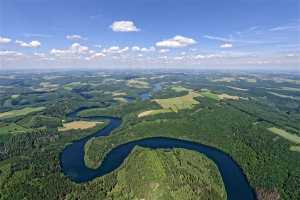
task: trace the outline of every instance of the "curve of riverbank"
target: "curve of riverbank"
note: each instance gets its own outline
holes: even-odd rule
[[[153,149],[159,149],[181,148],[194,151],[205,154],[210,159],[214,161],[218,168],[222,177],[227,193],[227,198],[231,200],[240,199],[250,200],[255,199],[254,193],[245,176],[242,170],[230,156],[223,152],[215,148],[200,144],[195,142],[172,138],[162,137],[152,137],[129,142],[116,147],[107,153],[99,168],[95,169],[87,168],[84,162],[84,146],[89,139],[93,137],[106,136],[121,125],[122,119],[108,116],[102,116],[100,117],[89,117],[84,119],[95,120],[109,120],[109,124],[101,130],[95,133],[76,141],[65,147],[65,148],[60,155],[60,165],[63,173],[73,181],[79,183],[90,181],[97,177],[105,175],[117,169],[123,163],[135,146],[140,146]],[[69,117],[75,117],[77,113],[85,108],[81,108],[70,114]]]

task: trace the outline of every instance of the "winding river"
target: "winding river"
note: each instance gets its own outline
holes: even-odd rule
[[[227,194],[227,198],[230,200],[252,200],[256,198],[253,191],[241,169],[233,159],[227,154],[215,148],[211,147],[195,142],[172,138],[162,137],[155,137],[142,139],[122,144],[112,149],[106,156],[98,169],[91,169],[85,166],[84,159],[84,145],[91,137],[105,136],[109,135],[112,131],[120,126],[122,119],[108,116],[102,116],[100,117],[90,117],[85,119],[94,120],[109,120],[109,124],[104,128],[95,133],[76,141],[65,147],[65,148],[60,155],[60,163],[63,173],[73,181],[79,183],[90,181],[97,177],[105,175],[117,169],[125,160],[135,146],[140,146],[155,149],[161,148],[159,149],[181,148],[191,150],[202,153],[215,162],[219,170],[223,180]],[[75,118],[77,113],[86,108],[81,108],[71,113],[67,117]]]

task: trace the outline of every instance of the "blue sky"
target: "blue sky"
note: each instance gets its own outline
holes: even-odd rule
[[[265,68],[299,68],[300,37],[299,32],[300,21],[299,14],[300,5],[298,0],[163,0],[108,0],[0,0],[0,69],[11,68],[26,68],[89,67],[93,68],[110,67],[202,67],[235,68]]]

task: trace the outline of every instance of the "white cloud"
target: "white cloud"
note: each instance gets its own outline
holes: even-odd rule
[[[95,53],[91,55],[91,56],[86,58],[86,60],[92,60],[102,58],[106,56],[106,55],[100,52],[96,53]]]
[[[158,47],[163,47],[174,48],[185,47],[191,45],[196,44],[196,41],[194,39],[185,37],[183,36],[178,35],[174,37],[169,39],[157,42],[156,45]]]
[[[115,32],[136,32],[141,30],[135,26],[134,22],[130,21],[116,21],[109,27]]]
[[[160,48],[159,53],[166,53],[170,51],[169,49],[161,49]]]
[[[44,57],[46,57],[45,53],[34,53],[35,56],[43,58]]]
[[[5,44],[11,42],[11,39],[9,38],[1,37],[0,35],[0,44]]]
[[[207,35],[202,36],[207,39],[220,41],[225,42],[230,42],[234,40],[231,38],[227,38],[215,36]]]
[[[0,51],[0,61],[11,61],[16,62],[14,61],[19,60],[23,58],[24,56],[25,55],[21,53],[16,51],[10,51],[4,50],[6,51]],[[0,65],[1,67],[1,63]]]
[[[154,52],[156,50],[155,47],[152,46],[148,48],[144,47],[135,46],[131,47],[131,50],[136,52],[140,51],[141,52]]]
[[[2,57],[9,56],[22,56],[23,54],[19,52],[13,51],[0,51],[0,56],[4,56]]]
[[[177,56],[177,57],[172,58],[175,60],[183,60],[185,58],[181,56]]]
[[[155,47],[151,46],[152,47],[146,48],[145,47],[140,49],[141,52],[152,52],[156,50]]]
[[[97,48],[102,48],[102,46],[103,45],[97,44],[93,46]]]
[[[280,26],[274,27],[268,30],[271,31],[280,31],[291,30],[295,30],[300,29],[300,27],[295,25],[287,25],[283,26]]]
[[[118,54],[123,53],[129,50],[129,47],[120,48],[119,46],[112,46],[106,49],[103,49],[102,52],[105,53],[109,53],[113,54],[118,53]]]
[[[136,46],[134,46],[130,49],[132,49],[132,51],[140,51],[140,47]]]
[[[217,58],[221,58],[225,56],[221,54],[208,54],[202,55],[204,54],[199,54],[197,55],[193,58],[198,59],[204,59]]]
[[[90,51],[88,47],[80,45],[79,43],[74,43],[67,49],[53,49],[50,51],[50,55],[51,54],[58,57],[67,57],[65,58],[74,57],[80,57],[82,55],[90,54]]]
[[[85,46],[83,46],[78,43],[73,43],[70,48],[70,49],[73,53],[84,54],[82,53],[87,53],[89,50],[89,48]]]
[[[28,43],[24,42],[25,41],[16,40],[15,43],[20,45],[22,47],[36,48],[41,46],[41,43],[39,41],[35,40]]]
[[[220,48],[232,48],[234,46],[230,43],[225,43],[221,45]]]
[[[74,34],[75,35],[68,35],[67,34],[66,39],[71,40],[80,40],[84,39],[82,36]]]

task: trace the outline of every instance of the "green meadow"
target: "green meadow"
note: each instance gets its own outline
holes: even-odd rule
[[[298,135],[294,134],[292,134],[282,129],[281,129],[274,127],[270,127],[272,128],[268,128],[268,130],[275,134],[280,136],[285,139],[293,143],[300,144],[300,137]]]
[[[44,107],[28,107],[21,109],[17,110],[13,110],[6,112],[0,113],[0,119],[7,118],[15,117],[20,116],[26,115],[34,112],[38,112],[43,110],[46,108]]]

